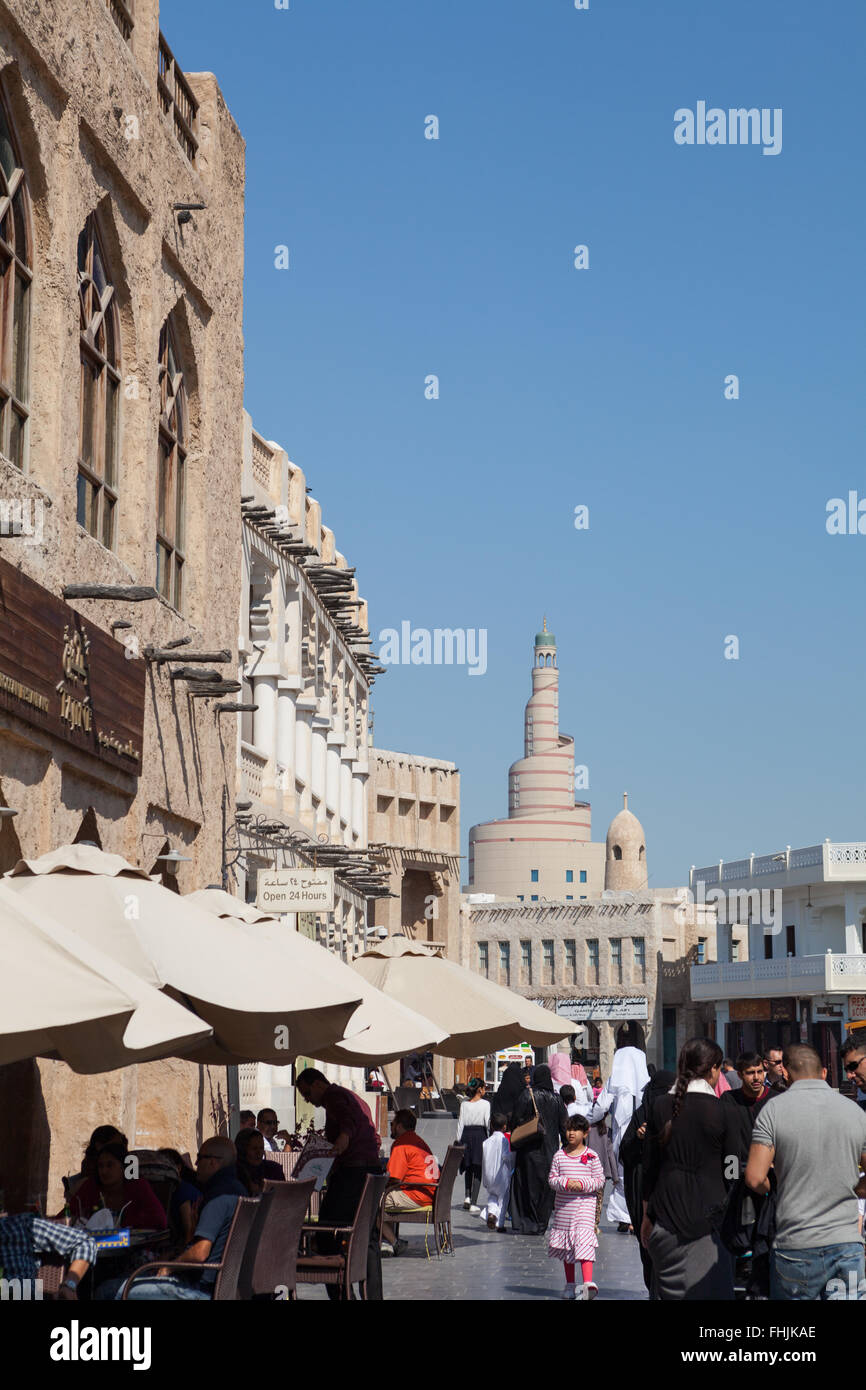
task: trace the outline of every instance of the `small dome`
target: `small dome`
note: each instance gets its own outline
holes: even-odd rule
[[[639,819],[628,809],[627,796],[625,792],[623,809],[614,817],[607,832],[606,849],[605,888],[638,891],[647,887],[647,870],[645,833]]]
[[[556,644],[555,636],[547,630],[546,616],[543,621],[543,630],[535,635],[535,647],[554,647]]]

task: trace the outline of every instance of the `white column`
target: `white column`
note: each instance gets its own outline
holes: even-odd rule
[[[263,789],[268,800],[272,799],[275,782],[277,676],[263,675],[254,679],[253,690],[254,702],[259,706],[253,715],[253,738],[255,746],[266,756],[268,761],[263,777]]]
[[[366,791],[365,787],[366,779],[363,775],[355,774],[352,780],[352,815],[351,830],[359,835],[361,845],[366,846],[367,839],[366,832],[367,825],[366,818]]]
[[[312,732],[312,756],[311,779],[312,793],[319,801],[322,806],[325,801],[326,767],[326,730],[313,727]]]
[[[290,770],[290,782],[294,780],[296,748],[295,738],[296,732],[296,712],[293,691],[281,687],[278,691],[277,715],[276,752],[277,761]]]
[[[346,830],[347,842],[351,844],[351,835],[353,811],[352,776],[350,763],[342,759],[339,766],[340,788],[340,816],[346,823]]]
[[[860,908],[862,900],[860,893],[856,890],[846,889],[844,903],[844,950],[846,954],[860,954],[862,949]],[[835,943],[827,943],[832,944],[836,950]]]
[[[312,766],[312,740],[311,713],[297,710],[295,732],[295,768],[297,780],[301,782],[302,786],[299,811],[303,812],[311,810]]]
[[[338,745],[332,744],[327,746],[326,753],[326,803],[328,812],[338,818],[340,809],[340,751]]]

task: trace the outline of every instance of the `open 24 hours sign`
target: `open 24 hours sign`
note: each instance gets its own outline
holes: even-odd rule
[[[305,867],[265,871],[258,873],[256,907],[274,915],[299,912],[329,912],[334,910],[334,871],[330,869],[316,869]]]

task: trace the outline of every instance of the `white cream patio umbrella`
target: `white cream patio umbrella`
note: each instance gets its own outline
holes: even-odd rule
[[[576,1024],[547,1010],[443,957],[424,945],[396,935],[376,944],[353,962],[352,968],[371,984],[410,1007],[420,1009],[449,1034],[435,1049],[439,1054],[454,1057],[476,1057],[522,1041],[541,1047],[553,1044],[576,1031]]]
[[[292,956],[299,954],[296,948],[301,943],[305,949],[311,945],[323,955],[336,980],[361,989],[364,997],[348,1023],[344,1037],[309,1054],[319,1061],[352,1066],[384,1064],[419,1050],[435,1049],[447,1036],[446,1032],[428,1018],[370,985],[323,947],[284,927],[267,914],[220,889],[208,888],[189,893],[186,899],[219,916],[246,922],[279,944]]]
[[[172,1055],[178,1047],[189,1048],[210,1038],[212,1030],[203,1021],[9,889],[8,885],[0,880],[0,1049],[0,1065],[39,1056],[62,1060],[78,1073],[93,1074]]]
[[[314,1054],[342,1035],[364,992],[349,979],[337,981],[322,965],[315,943],[301,940],[307,956],[292,970],[281,950],[259,930],[241,921],[226,922],[155,882],[120,857],[79,842],[34,859],[19,861],[3,880],[12,893],[59,918],[74,933],[106,953],[147,982],[185,1004],[213,1028],[213,1039],[189,1054],[192,1061],[221,1065],[254,1060],[283,1066],[294,1053]],[[187,1056],[180,1047],[174,1055]]]

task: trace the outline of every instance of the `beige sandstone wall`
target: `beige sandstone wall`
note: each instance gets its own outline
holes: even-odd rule
[[[112,619],[128,619],[140,649],[189,634],[195,647],[236,649],[240,576],[239,513],[243,388],[242,319],[244,144],[211,74],[189,77],[201,104],[197,168],[188,163],[156,98],[158,8],[154,0],[137,0],[133,42],[124,43],[103,0],[11,0],[0,4],[0,78],[19,141],[33,203],[34,269],[30,394],[31,431],[28,463],[23,474],[0,457],[0,498],[20,497],[45,504],[42,544],[0,539],[0,554],[58,597],[67,582],[155,583],[155,497],[158,421],[157,355],[160,327],[176,306],[179,344],[188,376],[191,436],[188,457],[186,600],[182,616],[162,600],[138,604],[81,600],[72,605],[106,631]],[[19,854],[36,855],[74,837],[87,806],[94,806],[102,845],[150,869],[166,838],[191,858],[178,872],[182,892],[219,880],[221,863],[220,805],[223,785],[235,792],[235,718],[216,718],[210,704],[172,689],[165,666],[147,671],[143,764],[138,782],[0,712],[0,797],[21,813],[0,835],[0,869]],[[97,1078],[76,1077],[62,1064],[44,1062],[0,1069],[0,1184],[9,1192],[25,1166],[28,1184],[59,1200],[59,1174],[78,1168],[83,1143],[96,1123],[116,1122],[134,1142],[194,1148],[225,1113],[225,1073],[169,1060]],[[76,491],[79,403],[79,336],[76,247],[79,231],[96,209],[120,308],[123,375],[119,515],[115,553],[110,553],[76,524]],[[174,201],[205,202],[209,207],[181,229],[171,209]],[[138,119],[138,138],[126,139],[130,115]]]

